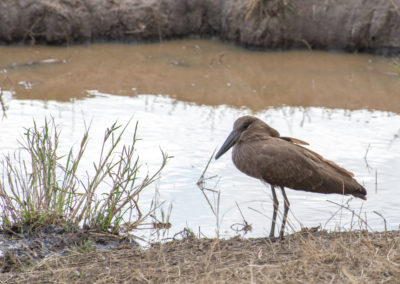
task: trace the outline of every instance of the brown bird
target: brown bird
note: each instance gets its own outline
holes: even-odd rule
[[[294,138],[280,136],[279,132],[258,118],[250,116],[242,116],[235,121],[232,131],[216,155],[216,160],[233,146],[232,157],[233,162],[238,169],[248,175],[270,184],[274,203],[270,237],[274,237],[276,218],[279,205],[275,190],[276,185],[281,188],[284,199],[284,212],[280,234],[282,239],[290,205],[284,189],[286,187],[297,190],[329,194],[334,193],[354,196],[366,200],[366,189],[355,180],[352,173],[342,168],[333,162],[325,159],[320,155],[298,144],[309,145],[305,142]]]

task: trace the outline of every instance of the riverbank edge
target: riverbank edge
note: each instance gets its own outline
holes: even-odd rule
[[[332,232],[303,229],[304,230],[288,236],[283,240],[272,241],[267,238],[248,239],[237,237],[228,240],[199,238],[189,235],[181,239],[162,243],[153,243],[149,248],[129,247],[125,245],[109,250],[70,250],[70,254],[53,256],[40,260],[21,263],[9,256],[1,262],[11,269],[0,274],[0,282],[15,283],[40,282],[45,283],[57,281],[61,283],[84,283],[102,281],[109,283],[134,282],[170,283],[174,282],[203,283],[232,283],[243,282],[278,283],[292,283],[299,281],[310,283],[373,283],[381,282],[394,283],[400,278],[400,252],[399,247],[400,231],[372,232],[361,231],[341,232]]]
[[[292,0],[288,1],[272,0],[268,1],[246,0],[217,1],[207,0],[57,0],[53,1],[41,0],[9,0],[0,2],[0,44],[37,44],[66,45],[99,42],[143,43],[194,37],[207,38],[216,38],[248,48],[267,49],[303,49],[336,50],[351,52],[366,52],[396,55],[400,50],[400,2],[383,0],[355,1],[340,0],[332,1],[316,1]]]

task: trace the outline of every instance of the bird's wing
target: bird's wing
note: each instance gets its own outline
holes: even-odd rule
[[[322,161],[327,163],[330,166],[336,170],[341,173],[349,176],[350,177],[354,177],[354,173],[351,172],[341,167],[332,161],[326,159],[322,157],[322,156],[315,152],[307,148],[300,146],[297,147],[303,148],[302,149],[307,151],[315,156]]]
[[[288,137],[284,137],[280,136],[279,138],[284,140],[290,142],[302,145],[308,145],[310,144],[306,142],[296,138]]]
[[[233,157],[234,162],[238,169],[251,176],[262,179],[271,184],[297,189],[321,192],[325,190],[321,188],[324,185],[330,184],[334,181],[340,183],[343,178],[347,180],[351,176],[349,172],[330,161],[326,160],[318,154],[303,147],[281,139],[271,137],[271,138],[250,143],[242,143],[236,146]]]
[[[309,157],[313,154],[301,150],[304,148],[289,142],[283,141],[279,139],[271,139],[266,143],[264,143],[260,148],[260,154],[256,158],[262,169],[262,178],[269,183],[293,188],[311,188],[318,184],[322,183],[322,181],[319,177],[319,168],[318,164],[313,157]]]
[[[316,156],[320,160],[325,162],[338,171],[351,177],[354,177],[354,173],[351,172],[341,167],[335,163],[329,160],[327,160],[317,153],[307,148],[299,146],[303,149],[311,153]],[[288,137],[278,137],[286,141],[301,145],[308,145],[310,144],[306,142],[296,138]]]

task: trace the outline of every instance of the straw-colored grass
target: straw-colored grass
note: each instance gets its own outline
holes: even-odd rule
[[[247,20],[251,18],[252,16],[256,16],[262,18],[266,16],[267,14],[275,16],[279,14],[285,16],[287,12],[293,13],[295,10],[291,4],[289,0],[248,0],[245,5],[246,5],[246,10],[245,19]]]
[[[328,233],[303,231],[287,237],[283,242],[271,242],[266,239],[246,239],[234,238],[229,240],[192,238],[160,244],[155,244],[149,249],[131,248],[122,248],[112,251],[76,253],[66,256],[53,257],[41,261],[35,265],[24,268],[22,272],[4,273],[0,275],[0,281],[10,283],[163,283],[332,283],[399,283],[400,275],[400,231],[378,233],[356,232]]]

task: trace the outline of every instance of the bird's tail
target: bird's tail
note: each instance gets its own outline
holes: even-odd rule
[[[366,198],[367,193],[366,189],[363,186],[359,185],[356,189],[351,192],[352,195],[356,197],[360,198],[364,200],[367,200],[367,196]]]

